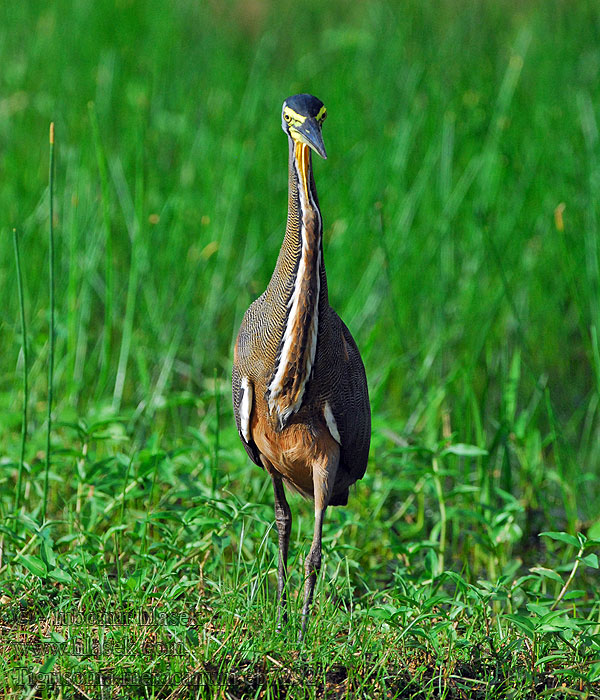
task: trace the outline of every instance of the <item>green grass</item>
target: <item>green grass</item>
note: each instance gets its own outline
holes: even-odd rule
[[[0,8],[0,284],[4,292],[0,323],[0,695],[18,698],[358,697],[475,698],[600,697],[600,602],[598,572],[600,492],[600,149],[599,137],[600,13],[595,2],[439,2],[225,3],[30,1]],[[364,356],[373,409],[373,438],[368,472],[345,507],[327,513],[322,571],[306,642],[297,644],[303,561],[312,533],[312,505],[293,497],[289,628],[275,633],[276,542],[271,489],[264,473],[249,462],[235,431],[229,397],[231,349],[243,312],[268,282],[282,238],[287,203],[286,144],[279,125],[281,101],[298,90],[316,93],[329,108],[324,133],[329,159],[316,164],[331,302],[349,326]],[[48,125],[56,122],[54,208],[55,342],[52,374],[50,343]],[[53,391],[47,501],[44,488],[50,387]]]

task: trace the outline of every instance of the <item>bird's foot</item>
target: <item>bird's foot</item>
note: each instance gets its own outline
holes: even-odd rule
[[[308,619],[308,615],[303,614],[302,617],[302,621],[301,628],[299,634],[298,640],[301,645],[304,642],[306,634]]]
[[[281,633],[283,628],[287,626],[288,618],[287,609],[280,604],[279,611],[278,610],[276,629],[277,633]]]

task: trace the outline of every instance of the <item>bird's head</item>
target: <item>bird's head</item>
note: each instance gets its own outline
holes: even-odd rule
[[[282,112],[282,129],[297,143],[306,144],[322,157],[327,158],[321,131],[322,124],[327,114],[326,108],[318,98],[308,94],[299,94],[287,98],[283,103]]]

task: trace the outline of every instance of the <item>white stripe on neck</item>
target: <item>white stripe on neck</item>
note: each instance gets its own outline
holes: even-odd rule
[[[269,398],[269,411],[277,410],[280,424],[284,428],[290,416],[300,410],[307,382],[310,377],[315,358],[318,332],[318,308],[320,293],[320,270],[321,256],[320,241],[317,242],[319,246],[316,264],[316,293],[311,312],[308,347],[308,356],[306,360],[306,371],[302,380],[296,401],[283,406],[276,400],[283,392],[283,382],[288,370],[293,341],[293,330],[297,319],[300,313],[300,292],[308,261],[309,246],[308,246],[305,214],[312,209],[315,214],[315,222],[320,237],[322,230],[322,220],[310,187],[309,173],[307,171],[307,186],[305,190],[302,176],[297,159],[294,154],[294,166],[297,178],[301,218],[301,255],[293,291],[288,304],[289,310],[287,321],[283,337],[283,345],[275,374],[268,388]],[[306,156],[310,159],[310,153]]]

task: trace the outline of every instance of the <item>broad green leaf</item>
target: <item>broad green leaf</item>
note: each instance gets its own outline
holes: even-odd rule
[[[440,576],[441,579],[449,579],[453,581],[458,587],[463,588],[469,585],[468,584],[463,577],[459,574],[455,572],[449,571],[444,571]]]
[[[121,532],[127,529],[128,525],[124,524],[119,524],[121,525],[116,525],[109,528],[108,529],[104,535],[104,541],[107,541],[110,537],[112,535],[117,532]]]
[[[31,573],[40,578],[45,578],[48,573],[46,565],[41,558],[34,555],[23,555],[19,554],[18,559]]]
[[[195,647],[199,646],[199,642],[198,633],[196,629],[192,628],[188,628],[185,633],[186,639],[188,643]]]
[[[126,579],[125,585],[131,590],[135,590],[140,587],[139,586],[141,578],[141,577],[136,576],[132,576]]]
[[[388,605],[383,605],[368,610],[368,615],[376,619],[384,620],[388,620],[394,616],[398,611],[394,606]]]
[[[48,575],[50,579],[54,580],[58,582],[67,584],[72,582],[72,578],[69,573],[62,570],[58,568],[54,568],[54,569],[50,571]]]
[[[525,616],[516,614],[506,614],[505,618],[512,622],[520,629],[524,632],[530,637],[532,637],[535,630],[535,626],[531,619]]]
[[[554,653],[549,655],[548,655],[541,658],[536,662],[535,666],[538,667],[543,664],[549,662],[554,661],[560,659],[565,659],[567,654],[561,653]]]
[[[541,618],[545,617],[549,613],[549,609],[551,602],[550,600],[547,605],[536,603],[527,603],[526,608],[535,615],[539,616]],[[561,614],[560,611],[557,611],[556,615]]]
[[[447,447],[442,451],[441,455],[444,456],[448,454],[465,457],[471,457],[484,456],[488,454],[487,450],[478,447],[474,445],[461,443],[457,443]]]
[[[550,579],[559,583],[562,585],[564,583],[562,577],[556,572],[550,569],[543,567],[531,567],[530,571],[538,574],[546,578]]]
[[[19,517],[20,522],[30,531],[36,533],[40,533],[40,527],[37,522],[36,522],[25,514],[21,513]]]
[[[587,534],[589,539],[600,540],[600,519],[598,519],[588,528]]]
[[[108,426],[113,427],[114,425],[126,423],[128,418],[116,415],[114,416],[110,416],[103,419],[97,420],[90,425],[88,429],[88,433],[93,433],[100,429],[104,428]],[[122,424],[118,426],[122,429]]]
[[[182,518],[180,514],[174,511],[163,510],[161,511],[156,511],[149,514],[148,518],[152,520],[171,520],[180,523],[182,522]]]
[[[515,590],[528,581],[534,580],[538,580],[538,576],[532,575],[534,574],[531,574],[520,577],[514,581],[511,587],[513,591]]]
[[[554,540],[561,541],[572,546],[579,548],[580,544],[579,540],[574,536],[564,532],[546,531],[545,532],[541,532],[539,536],[545,536],[550,538]]]
[[[46,566],[49,568],[54,568],[56,564],[56,557],[53,550],[52,545],[53,543],[51,539],[46,540],[48,541],[43,541],[40,550],[41,558]]]
[[[38,672],[40,674],[47,674],[51,672],[53,668],[58,657],[58,655],[54,655],[47,658],[40,668]]]
[[[595,553],[591,553],[587,555],[580,557],[580,561],[589,567],[599,569],[599,562],[598,557]]]
[[[71,533],[73,534],[66,535],[63,537],[59,538],[56,542],[56,544],[64,544],[72,542],[72,541],[77,539],[82,536],[81,535],[80,533]]]
[[[546,622],[542,622],[537,629],[541,633],[562,631],[565,630],[579,630],[578,623],[574,620],[564,617],[554,616]]]
[[[78,433],[81,437],[85,437],[86,433],[86,427],[83,422],[79,423],[72,422],[68,421],[58,421],[53,424],[57,427],[64,427],[73,430]]]

